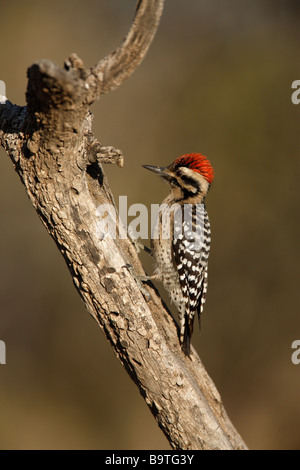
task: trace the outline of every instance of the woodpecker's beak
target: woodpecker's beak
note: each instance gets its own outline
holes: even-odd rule
[[[165,173],[166,167],[161,167],[149,165],[141,165],[145,168],[149,170],[154,172],[160,176],[165,176]]]

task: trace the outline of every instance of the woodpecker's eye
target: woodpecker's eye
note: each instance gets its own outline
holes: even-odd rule
[[[175,174],[177,175],[175,176],[181,177],[183,173],[183,172],[181,168],[179,168],[177,169]]]
[[[195,195],[199,192],[201,188],[200,183],[197,179],[193,174],[193,173],[194,172],[184,168],[181,168],[176,171],[176,175],[178,179],[177,182],[178,185],[182,190],[185,194],[191,193],[189,194]]]
[[[173,177],[169,180],[169,183],[173,186],[181,187],[180,186],[180,185],[177,179]]]
[[[182,174],[180,178],[181,178],[182,182],[183,182],[188,185],[195,186],[197,184],[198,187],[198,185],[196,182],[195,184],[195,179],[184,174]]]

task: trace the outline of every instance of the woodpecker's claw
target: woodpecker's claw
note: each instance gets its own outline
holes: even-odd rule
[[[146,282],[151,279],[150,278],[149,276],[138,276],[134,271],[134,270],[133,266],[128,263],[127,263],[122,267],[127,269],[135,280],[142,294],[144,295],[146,302],[149,302],[151,298],[150,294],[149,293],[143,286],[143,282]]]
[[[134,237],[133,231],[130,226],[127,229],[127,233],[137,252],[138,253],[142,252],[140,251],[142,250],[146,251],[148,254],[152,254],[152,250],[143,244]]]

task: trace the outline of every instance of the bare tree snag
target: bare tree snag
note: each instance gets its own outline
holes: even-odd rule
[[[0,97],[0,134],[1,144],[9,155],[31,201],[45,226],[65,259],[75,285],[87,309],[105,333],[120,360],[137,386],[173,449],[246,449],[245,444],[231,423],[222,404],[219,394],[194,349],[190,359],[185,357],[179,345],[177,326],[152,285],[147,286],[152,300],[146,302],[135,280],[124,266],[129,262],[138,274],[144,273],[135,249],[120,227],[120,235],[116,240],[103,236],[98,229],[97,207],[101,204],[115,204],[101,164],[115,161],[122,167],[123,157],[120,151],[111,147],[103,147],[92,134],[92,117],[88,106],[101,94],[114,89],[130,75],[144,57],[157,28],[163,7],[164,0],[139,0],[131,29],[119,48],[92,68],[85,68],[81,60],[74,54],[67,60],[63,69],[45,59],[31,66],[28,71],[27,108],[14,105],[4,97]]]

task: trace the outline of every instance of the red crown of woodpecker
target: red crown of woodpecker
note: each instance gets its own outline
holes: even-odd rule
[[[197,172],[201,174],[206,180],[210,185],[214,178],[214,172],[212,167],[208,159],[203,155],[199,153],[190,153],[192,154],[187,154],[180,157],[175,160],[173,164],[176,168],[184,166]]]

